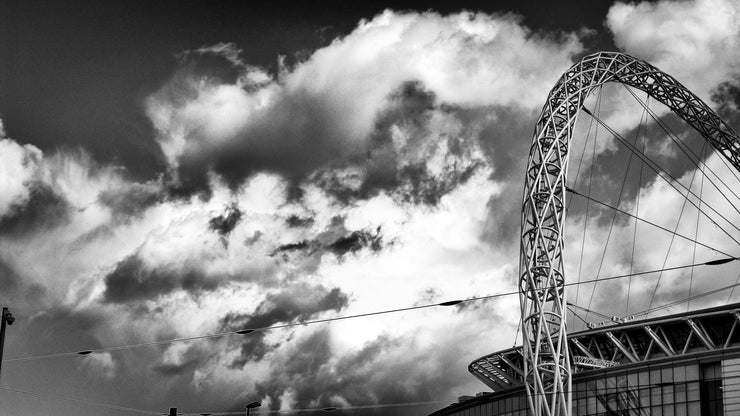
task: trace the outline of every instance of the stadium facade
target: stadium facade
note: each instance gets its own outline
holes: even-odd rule
[[[699,416],[740,415],[740,303],[673,315],[594,328],[567,335],[574,374],[572,381],[572,416],[628,415],[645,416]],[[461,397],[459,402],[434,412],[429,416],[524,416],[530,414],[523,377],[523,356],[521,346],[489,354],[473,361],[469,366],[469,371],[494,391]]]
[[[550,92],[536,124],[526,170],[522,210],[519,290],[520,294],[522,346],[490,354],[471,362],[469,371],[494,391],[470,397],[464,396],[456,403],[435,412],[433,416],[588,416],[614,415],[689,416],[740,415],[740,303],[731,305],[636,321],[617,319],[612,323],[572,334],[566,331],[565,266],[563,258],[566,193],[579,193],[566,185],[568,154],[578,115],[584,112],[633,152],[639,154],[619,133],[598,117],[598,105],[593,112],[585,107],[586,98],[608,83],[617,83],[642,92],[665,106],[699,133],[736,170],[740,171],[740,136],[698,97],[672,77],[646,62],[619,52],[599,52],[584,57],[565,72]],[[644,101],[632,93],[647,113],[657,118]],[[738,259],[732,257],[704,263],[710,266]],[[657,123],[668,135],[672,134],[663,124]]]

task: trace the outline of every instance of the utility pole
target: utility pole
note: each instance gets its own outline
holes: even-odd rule
[[[0,370],[1,370],[4,345],[5,337],[6,325],[12,325],[15,319],[12,315],[7,307],[2,307],[2,315],[0,327]]]

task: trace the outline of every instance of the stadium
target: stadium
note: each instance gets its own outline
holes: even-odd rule
[[[731,305],[593,329],[570,334],[568,338],[574,370],[572,397],[572,415],[651,415],[676,416],[697,415],[708,416],[740,414],[740,308],[740,302]],[[515,416],[528,414],[521,348],[514,348],[486,355],[469,364],[469,371],[494,391],[472,397],[462,397],[460,402],[435,412],[433,416],[485,416],[498,415]]]
[[[672,315],[648,317],[650,313],[621,317],[604,315],[605,321],[595,324],[577,315],[574,309],[596,312],[565,299],[565,277],[563,230],[567,194],[580,194],[566,185],[568,153],[578,114],[584,112],[619,139],[619,133],[607,125],[584,104],[588,96],[609,81],[646,93],[692,127],[730,163],[735,171],[740,170],[740,141],[733,129],[702,101],[670,76],[645,62],[621,53],[602,52],[586,57],[565,72],[550,93],[536,125],[526,173],[522,212],[521,250],[519,280],[522,345],[485,355],[471,362],[467,370],[493,391],[459,398],[458,402],[430,414],[434,416],[569,416],[633,415],[676,416],[740,415],[740,303],[694,310]],[[737,257],[715,250],[726,257],[705,262],[700,265],[715,266],[737,261]],[[578,316],[585,325],[583,330],[575,332],[566,331],[566,323]],[[646,163],[646,158],[634,146],[629,148]],[[702,295],[712,294],[736,286],[732,285]],[[687,199],[692,190],[685,188]]]

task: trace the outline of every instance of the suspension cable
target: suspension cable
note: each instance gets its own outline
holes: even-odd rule
[[[703,169],[701,169],[702,176],[700,184],[699,198],[698,202],[700,207],[702,203],[702,198],[703,194],[704,180],[706,176]],[[701,219],[699,210],[697,211],[695,228],[695,232],[694,239],[698,239],[699,224]],[[694,268],[691,268],[690,274],[689,297],[690,298],[693,286]],[[692,263],[696,258],[696,250],[697,246],[694,242],[692,257]],[[703,146],[701,155],[703,156],[705,152],[706,148],[706,141],[704,146]],[[690,300],[689,300],[687,304],[687,311],[691,310],[690,309]]]
[[[567,304],[567,307],[570,311],[573,316],[576,317],[582,321],[584,325],[584,327],[587,327],[589,324],[589,322],[579,315],[575,310],[575,309],[570,306],[570,304]]]
[[[732,240],[737,244],[740,245],[740,241],[739,241],[717,223],[714,219],[701,209],[692,201],[687,198],[689,194],[696,196],[691,190],[687,188],[675,178],[665,171],[665,173],[672,181],[665,178],[658,168],[652,165],[652,161],[636,149],[628,147],[630,144],[620,135],[595,115],[586,108],[584,106],[583,111],[595,118],[597,122],[603,126],[613,134],[621,142],[637,155],[643,162],[669,185],[698,209],[716,226]],[[704,205],[716,213],[717,215],[734,228],[740,232],[740,228],[720,213],[710,205],[706,203]],[[676,186],[676,184],[680,186],[687,191],[687,195],[684,195]]]
[[[727,185],[724,181],[711,167],[707,165],[702,156],[698,155],[688,146],[684,143],[676,133],[665,123],[626,85],[622,84],[625,89],[627,89],[634,99],[639,102],[652,118],[662,129],[668,136],[681,150],[688,159],[698,168],[700,168],[699,164],[714,175],[717,180],[739,200],[740,198],[731,187]],[[729,199],[719,187],[709,178],[710,182],[730,205],[740,214],[740,211]],[[697,159],[694,160],[691,155]],[[719,158],[724,161],[723,157]]]
[[[674,232],[671,237],[665,257],[663,263],[663,267],[666,265],[670,255],[671,248],[672,249],[676,234],[674,233],[678,230],[686,205],[687,201],[690,201],[688,196],[684,198],[684,199],[674,230]],[[656,284],[653,290],[651,298],[648,307],[651,307],[655,298],[660,283],[663,275],[662,271],[658,277]],[[699,169],[693,171],[690,183],[689,184],[689,190],[693,185],[694,180]],[[700,206],[696,208],[700,209]]]
[[[581,168],[584,160],[585,154],[588,144],[591,133],[592,128],[594,124],[594,119],[589,117],[589,125],[588,129],[586,133],[586,139],[584,142],[581,154],[573,183],[574,183],[574,186],[577,186],[580,175]],[[571,195],[567,202],[567,206],[569,207],[572,201],[572,197]],[[599,93],[597,100],[597,108],[601,99],[601,95]],[[598,131],[598,124],[596,128]]]
[[[691,238],[682,234],[661,226],[655,223],[625,211],[617,207],[583,194],[573,189],[566,187],[566,191],[590,200],[598,204],[630,217],[638,221],[645,223],[654,227],[675,235],[688,241],[699,245],[720,254],[731,256],[731,255],[721,250],[714,247]]]
[[[608,233],[597,271],[596,278],[598,279],[603,266],[607,251],[609,242],[611,237],[618,211],[614,211],[612,217]],[[634,155],[632,152],[630,155],[623,179],[621,184],[616,206],[619,206],[623,196],[625,187]],[[587,308],[591,307],[595,292],[598,283],[593,285]],[[641,120],[635,136],[635,146],[639,136],[640,129],[642,125],[642,121],[645,116],[645,112],[644,109],[640,119]]]
[[[591,313],[606,319],[611,319],[611,317],[607,315],[600,313],[596,311],[576,304],[569,302],[565,303],[571,307],[579,309],[586,312]]]
[[[642,185],[643,165],[640,163],[639,173],[636,196],[635,218],[639,216],[639,210],[641,191]],[[632,245],[630,261],[630,274],[633,270],[636,242],[638,221],[635,219],[634,225]],[[630,276],[628,283],[628,288],[626,304],[625,313],[629,315],[629,306],[630,302],[632,278]],[[645,136],[643,133],[642,142],[642,151],[644,154],[645,146]],[[650,96],[647,95],[648,104]]]
[[[579,264],[577,282],[581,281],[584,254],[587,225],[589,216],[590,201],[587,199],[586,210],[584,216],[581,250],[581,254],[579,258]],[[588,194],[591,195],[591,191],[593,178],[593,173],[596,156],[596,147],[598,136],[599,124],[597,123],[596,125],[593,146],[589,176]],[[599,93],[596,105],[596,112],[600,113],[602,94],[601,96],[602,87],[599,87]],[[578,302],[581,287],[577,285],[575,302]],[[588,312],[586,315],[586,319],[588,319]],[[590,119],[593,123],[593,118]]]
[[[97,402],[86,400],[40,393],[22,390],[6,387],[0,387],[0,390],[15,393],[39,397],[52,400],[61,401],[85,405],[87,406],[102,407],[109,409],[149,415],[161,415],[161,412],[150,411],[146,410],[122,406]]]

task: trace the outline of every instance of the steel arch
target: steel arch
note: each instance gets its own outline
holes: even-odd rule
[[[566,336],[563,249],[563,227],[565,219],[565,184],[568,150],[576,120],[585,99],[592,90],[608,82],[618,82],[644,91],[667,106],[706,138],[736,169],[740,172],[740,140],[737,133],[696,96],[673,78],[647,63],[626,54],[614,52],[600,52],[585,57],[565,72],[550,92],[535,128],[526,171],[521,223],[520,284],[521,325],[523,336],[524,369],[529,403],[533,416],[569,416],[571,407],[571,366]]]

